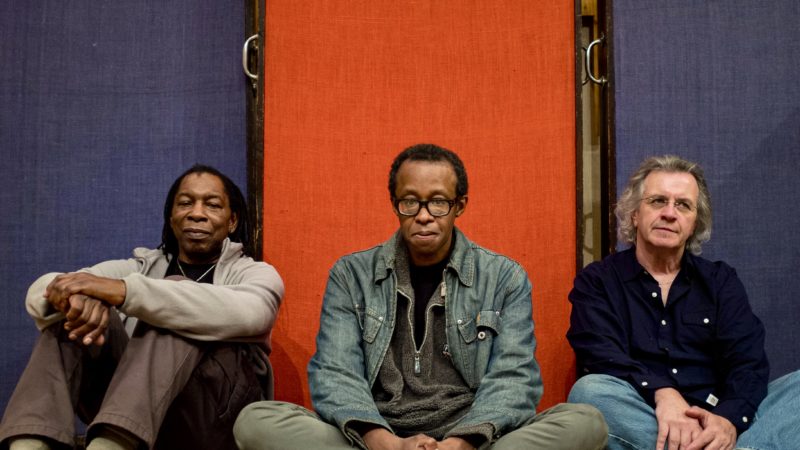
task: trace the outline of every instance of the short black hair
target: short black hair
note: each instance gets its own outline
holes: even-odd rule
[[[403,150],[394,160],[391,166],[389,177],[388,186],[390,198],[394,199],[396,194],[397,181],[396,179],[397,173],[401,165],[406,161],[448,162],[454,170],[457,178],[456,189],[456,197],[464,197],[468,191],[468,180],[466,170],[461,160],[457,154],[452,151],[434,144],[417,144]]]
[[[238,186],[228,177],[215,168],[207,165],[197,164],[187,170],[174,181],[168,192],[163,211],[164,222],[162,232],[162,241],[160,247],[164,253],[175,256],[179,255],[178,243],[171,226],[172,207],[180,185],[184,178],[189,175],[207,173],[218,177],[223,183],[232,214],[237,218],[237,225],[235,230],[228,235],[231,241],[243,244],[243,253],[249,256],[250,242],[250,227],[246,202],[244,196]]]

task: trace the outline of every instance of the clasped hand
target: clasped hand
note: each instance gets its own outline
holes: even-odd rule
[[[474,450],[474,447],[465,440],[457,437],[451,437],[438,442],[433,438],[423,434],[416,435],[405,438],[401,438],[392,434],[385,429],[381,428],[375,428],[362,436],[370,450],[382,450],[386,449],[397,450],[412,450],[416,449],[433,450]]]
[[[85,345],[94,344],[100,346],[105,343],[105,331],[108,325],[110,307],[119,305],[124,301],[126,292],[125,283],[121,280],[117,280],[95,276],[87,273],[79,272],[58,275],[45,289],[44,297],[56,310],[64,313],[65,317],[64,329],[68,331],[70,340],[80,340]]]
[[[670,388],[666,388],[656,391],[656,415],[658,423],[658,435],[656,445],[656,450],[732,450],[736,442],[736,430],[732,423],[723,417],[715,414],[696,406],[690,407],[677,390]]]

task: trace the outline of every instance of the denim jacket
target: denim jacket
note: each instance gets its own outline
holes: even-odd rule
[[[468,240],[458,229],[454,229],[456,240],[445,274],[447,341],[454,365],[475,394],[473,406],[461,419],[457,426],[462,427],[488,423],[493,426],[496,438],[519,427],[532,418],[543,390],[538,363],[534,360],[535,342],[532,317],[531,284],[523,268],[511,259],[484,249]],[[360,436],[347,425],[351,422],[365,422],[391,429],[378,412],[371,392],[391,340],[397,318],[397,285],[395,267],[396,240],[403,238],[397,232],[390,240],[376,247],[342,257],[331,269],[323,301],[316,351],[308,366],[311,397],[315,409],[322,419],[337,426],[351,440],[363,445]]]

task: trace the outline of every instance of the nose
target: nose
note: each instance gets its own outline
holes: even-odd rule
[[[427,205],[419,207],[420,209],[415,217],[415,221],[422,223],[428,223],[436,219],[431,215],[427,208]]]
[[[187,217],[192,220],[199,221],[205,220],[208,217],[206,217],[204,205],[200,202],[195,202],[192,206]]]
[[[661,210],[661,215],[664,219],[673,220],[677,219],[677,210],[675,206],[675,202],[669,201]]]

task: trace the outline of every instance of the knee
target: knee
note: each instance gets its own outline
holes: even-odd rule
[[[605,419],[602,413],[595,407],[588,404],[580,403],[570,405],[579,429],[588,437],[592,437],[596,444],[602,442],[597,448],[602,448],[605,444],[608,433],[608,427]]]
[[[275,423],[280,414],[286,409],[286,405],[282,402],[268,401],[262,401],[249,404],[241,410],[234,424],[233,431],[236,443],[240,449],[259,448],[266,442],[270,441],[270,433],[276,431],[280,428]]]
[[[601,374],[592,374],[581,377],[577,380],[570,391],[568,398],[569,403],[585,403],[594,404],[597,397],[603,395],[616,386],[618,386],[622,381],[613,376]]]

